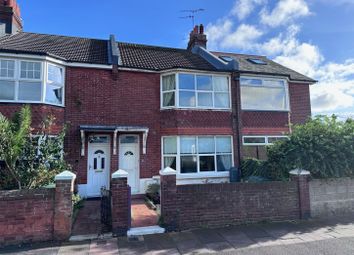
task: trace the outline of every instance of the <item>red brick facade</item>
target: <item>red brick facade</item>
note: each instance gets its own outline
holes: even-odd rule
[[[33,119],[33,128],[38,129],[41,122],[47,115],[55,115],[56,123],[52,134],[58,133],[65,124],[68,128],[65,144],[65,150],[67,159],[77,174],[77,184],[87,184],[87,139],[85,145],[85,155],[81,157],[81,141],[79,125],[107,125],[130,126],[141,126],[149,129],[147,143],[146,154],[142,154],[142,133],[138,133],[140,137],[140,178],[150,178],[156,175],[161,168],[161,137],[165,135],[232,135],[234,143],[234,158],[235,166],[239,165],[239,157],[247,155],[264,157],[265,153],[264,148],[251,148],[247,154],[244,149],[239,153],[239,144],[242,135],[279,135],[289,132],[289,120],[294,123],[303,123],[311,112],[308,85],[289,83],[291,112],[268,112],[242,111],[240,105],[239,82],[235,79],[236,75],[232,75],[231,91],[232,99],[232,110],[228,111],[206,110],[160,110],[160,74],[152,72],[124,71],[120,70],[116,73],[111,70],[73,67],[66,67],[65,96],[65,107],[36,104],[31,104]],[[107,132],[111,139],[111,173],[117,170],[119,165],[119,146],[117,146],[117,153],[113,155],[113,132]],[[20,109],[20,104],[1,103],[0,110],[5,116],[9,116]],[[93,133],[86,132],[86,138]]]

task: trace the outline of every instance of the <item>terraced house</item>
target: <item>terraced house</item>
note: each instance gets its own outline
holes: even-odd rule
[[[309,88],[314,80],[276,63],[264,56],[248,55],[226,52],[215,52],[208,50],[206,36],[202,25],[196,26],[190,34],[190,40],[185,49],[135,44],[117,41],[112,35],[105,40],[23,32],[20,11],[15,1],[1,0],[0,5],[0,112],[9,117],[24,104],[31,104],[35,129],[47,115],[55,115],[56,125],[52,131],[55,136],[64,125],[69,125],[64,148],[67,159],[77,174],[77,187],[80,194],[87,197],[100,196],[100,187],[110,187],[110,174],[120,168],[128,172],[128,181],[133,195],[144,193],[148,184],[158,179],[159,170],[168,166],[177,171],[177,184],[229,181],[229,168],[239,166],[241,157],[251,156],[265,158],[264,146],[280,139],[284,139],[291,130],[291,124],[302,123],[311,115]]]

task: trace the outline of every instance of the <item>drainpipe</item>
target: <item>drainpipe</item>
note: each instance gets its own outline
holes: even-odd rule
[[[241,161],[241,140],[242,142],[241,135],[241,125],[242,125],[240,113],[240,105],[241,105],[239,77],[239,73],[233,72],[231,76],[232,78],[232,83],[230,84],[234,84],[234,95],[235,99],[233,105],[232,103],[233,121],[233,129],[236,130],[237,136],[237,154],[239,165],[240,167]]]

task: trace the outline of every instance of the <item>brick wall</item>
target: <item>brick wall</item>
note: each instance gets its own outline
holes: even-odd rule
[[[71,173],[66,171],[56,177],[56,183],[55,188],[26,190],[22,190],[0,191],[0,247],[7,245],[11,245],[41,241],[56,240],[65,240],[71,235],[72,211],[72,196],[75,176]],[[73,176],[68,179],[68,173]]]
[[[295,182],[270,182],[268,183],[236,183],[214,184],[189,185],[177,186],[177,201],[179,214],[178,216],[180,229],[184,229],[197,227],[216,226],[250,222],[256,222],[264,220],[285,220],[298,219],[298,190]]]
[[[265,220],[290,220],[307,218],[309,214],[308,175],[304,175],[292,177],[292,181],[284,182],[242,183],[216,183],[202,184],[176,185],[176,178],[175,171],[169,168],[160,171],[161,179],[161,216],[167,230],[182,230],[191,228],[221,226],[251,222],[257,222]]]
[[[337,179],[322,180],[316,179],[311,181],[309,186],[310,188],[310,195],[311,215],[314,217],[326,218],[327,217],[333,217],[345,215],[352,215],[354,212],[354,180],[350,178],[339,178]]]
[[[0,215],[0,246],[3,244],[15,244],[25,242],[44,241],[52,239],[54,218],[54,189],[40,189],[36,190],[30,190],[0,191],[0,206],[1,210]]]
[[[307,84],[289,83],[289,93],[290,97],[291,113],[291,122],[294,124],[301,124],[305,122],[311,115],[311,111],[310,90],[309,85]]]

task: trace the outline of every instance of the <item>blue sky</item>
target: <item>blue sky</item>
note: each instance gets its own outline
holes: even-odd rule
[[[173,1],[159,0],[150,1],[82,0],[70,1],[26,0],[17,0],[20,4],[25,27],[25,31],[32,32],[70,35],[97,38],[108,38],[109,34],[115,34],[118,41],[123,41],[177,47],[185,47],[189,31],[192,27],[191,20],[178,18],[187,14],[179,11],[186,9],[204,8],[206,10],[197,15],[196,22],[205,24],[209,40],[208,49],[245,53],[250,53],[266,55],[278,62],[318,80],[318,84],[311,87],[312,106],[314,114],[328,114],[335,113],[344,117],[354,115],[354,0],[281,0],[277,1],[267,0],[186,0]]]

